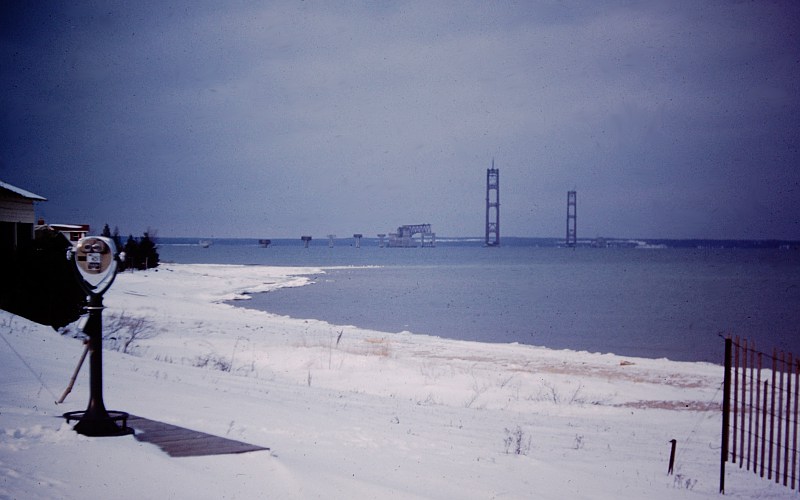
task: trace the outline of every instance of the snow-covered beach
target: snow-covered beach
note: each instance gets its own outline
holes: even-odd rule
[[[713,364],[676,362],[506,344],[484,344],[408,334],[391,334],[278,316],[225,303],[255,292],[302,284],[324,269],[256,266],[166,264],[152,271],[120,275],[105,297],[105,325],[121,317],[146,320],[125,353],[107,350],[104,365],[106,407],[265,447],[271,451],[173,459],[154,446],[129,437],[89,438],[77,434],[60,417],[63,412],[84,409],[88,396],[88,370],[85,366],[72,393],[62,405],[55,405],[83,351],[82,341],[0,311],[2,378],[0,398],[0,498],[592,498],[693,498],[718,496],[722,368]],[[797,493],[728,464],[726,497],[786,498]],[[677,440],[675,473],[667,474],[671,438]],[[127,334],[120,321],[119,338]]]

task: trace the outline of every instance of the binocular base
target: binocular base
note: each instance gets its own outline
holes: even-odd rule
[[[130,415],[126,412],[118,411],[108,411],[103,415],[99,415],[86,411],[74,411],[62,414],[68,423],[76,419],[78,422],[73,429],[80,434],[95,437],[104,437],[130,435],[134,433],[133,429],[127,426],[127,421]],[[121,422],[121,426],[116,423]]]

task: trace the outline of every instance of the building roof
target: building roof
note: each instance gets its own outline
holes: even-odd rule
[[[25,198],[35,201],[46,201],[46,198],[17,187],[6,183],[0,180],[0,188],[10,191]]]
[[[61,231],[82,231],[86,232],[90,229],[90,225],[86,224],[77,225],[75,224],[47,224],[52,228]]]

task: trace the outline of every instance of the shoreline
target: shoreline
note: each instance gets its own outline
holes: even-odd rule
[[[581,358],[581,363],[588,362],[583,358],[612,359],[617,361],[634,360],[638,364],[661,364],[694,365],[722,369],[720,364],[701,361],[678,361],[670,359],[620,355],[616,353],[569,349],[557,349],[520,343],[486,342],[448,338],[406,331],[395,333],[348,325],[337,325],[313,318],[296,318],[242,306],[250,299],[250,294],[274,291],[287,287],[301,287],[309,284],[311,275],[323,275],[328,267],[294,267],[224,264],[169,264],[159,272],[166,273],[182,272],[193,277],[191,282],[195,288],[189,295],[179,293],[178,298],[202,302],[208,300],[208,306],[221,306],[213,315],[222,315],[224,308],[231,308],[231,317],[219,318],[225,320],[258,321],[275,330],[284,330],[287,334],[301,332],[299,342],[326,342],[326,338],[343,330],[343,338],[353,337],[365,342],[377,338],[418,350],[431,346],[454,352],[465,351],[464,359],[476,359],[481,357],[477,352],[484,350],[489,353],[506,352],[522,358],[532,355],[551,357],[572,357]],[[113,297],[109,310],[125,310]],[[138,272],[126,276],[136,279],[148,272]],[[130,289],[121,289],[127,299],[132,297]],[[275,340],[265,337],[264,342],[272,345]],[[207,285],[198,288],[197,283],[207,280]],[[130,283],[134,288],[146,280],[136,280],[140,283]],[[143,299],[145,294],[139,294],[135,299]],[[143,309],[151,309],[151,305],[143,305]],[[120,289],[124,287],[118,283],[114,285]]]
[[[473,342],[490,345],[519,345],[560,351],[583,352],[601,355],[608,354],[622,357],[672,361],[709,363],[718,366],[722,366],[721,362],[698,359],[677,359],[669,356],[669,352],[655,353],[619,353],[612,349],[604,350],[568,346],[558,347],[532,341],[477,338],[462,338],[458,335],[441,332],[441,325],[432,324],[433,333],[424,333],[415,328],[408,328],[409,325],[396,325],[391,329],[378,326],[375,318],[360,318],[365,321],[346,322],[346,320],[325,319],[326,314],[310,314],[302,316],[275,310],[281,306],[271,309],[258,298],[260,294],[280,291],[285,288],[296,288],[298,294],[304,294],[299,289],[305,286],[312,285],[319,287],[305,293],[302,298],[308,298],[308,292],[313,294],[322,289],[326,289],[325,298],[331,295],[338,296],[343,292],[330,288],[333,284],[326,282],[327,271],[344,271],[370,269],[382,269],[388,267],[383,265],[354,265],[352,266],[327,266],[302,268],[294,268],[297,273],[296,277],[306,279],[303,283],[295,283],[285,286],[280,286],[267,290],[249,290],[226,303],[245,309],[253,310],[304,321],[320,321],[330,325],[334,328],[352,328],[380,332],[386,335],[395,335],[410,334],[459,341]],[[628,346],[620,350],[643,351],[640,347]],[[282,296],[275,296],[284,302],[284,309],[288,299]],[[326,316],[337,316],[336,311]],[[340,277],[332,276],[338,281]],[[290,305],[289,310],[296,307]],[[305,309],[302,304],[299,309]],[[363,323],[373,323],[373,326]]]
[[[0,312],[0,330],[38,376],[22,370],[6,373],[0,412],[0,467],[13,467],[0,491],[13,497],[40,490],[39,497],[102,497],[131,488],[135,480],[118,472],[116,462],[102,459],[110,453],[125,452],[124,468],[149,476],[144,496],[186,493],[184,484],[202,488],[216,497],[234,492],[251,499],[268,490],[286,498],[330,497],[333,484],[338,498],[379,497],[398,491],[401,497],[486,498],[503,494],[515,498],[563,498],[568,487],[568,496],[605,499],[630,497],[659,499],[717,497],[718,458],[719,418],[718,390],[723,371],[717,365],[554,350],[515,344],[489,344],[409,334],[391,334],[306,320],[298,320],[230,305],[224,302],[253,289],[267,289],[298,282],[293,275],[308,269],[225,265],[168,264],[155,270],[120,275],[105,299],[104,322],[123,314],[147,320],[151,334],[134,342],[128,355],[110,350],[105,355],[106,402],[111,407],[172,424],[268,447],[272,452],[179,461],[163,457],[157,448],[130,439],[94,440],[79,436],[53,416],[62,413],[36,378],[55,388],[64,383],[82,349],[81,341]],[[661,450],[672,436],[681,438],[678,472],[692,477],[692,489],[676,487]],[[82,483],[75,471],[63,467],[80,448],[80,469],[97,470],[114,481],[89,486]],[[767,487],[750,476],[728,478],[729,489],[747,495]],[[79,379],[67,409],[81,405],[88,384],[85,373]],[[19,363],[9,350],[0,350],[0,363],[15,369]],[[53,479],[45,491],[35,484],[43,475]]]

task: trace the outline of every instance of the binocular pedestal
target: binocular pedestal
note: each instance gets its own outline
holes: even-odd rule
[[[89,316],[84,331],[89,337],[90,365],[90,399],[86,411],[68,412],[63,415],[68,421],[79,420],[74,427],[75,432],[89,436],[116,436],[132,434],[133,430],[127,427],[128,414],[124,412],[106,410],[103,399],[102,378],[102,296],[97,294],[90,294],[88,310]],[[121,427],[116,423],[119,421],[123,422]]]

